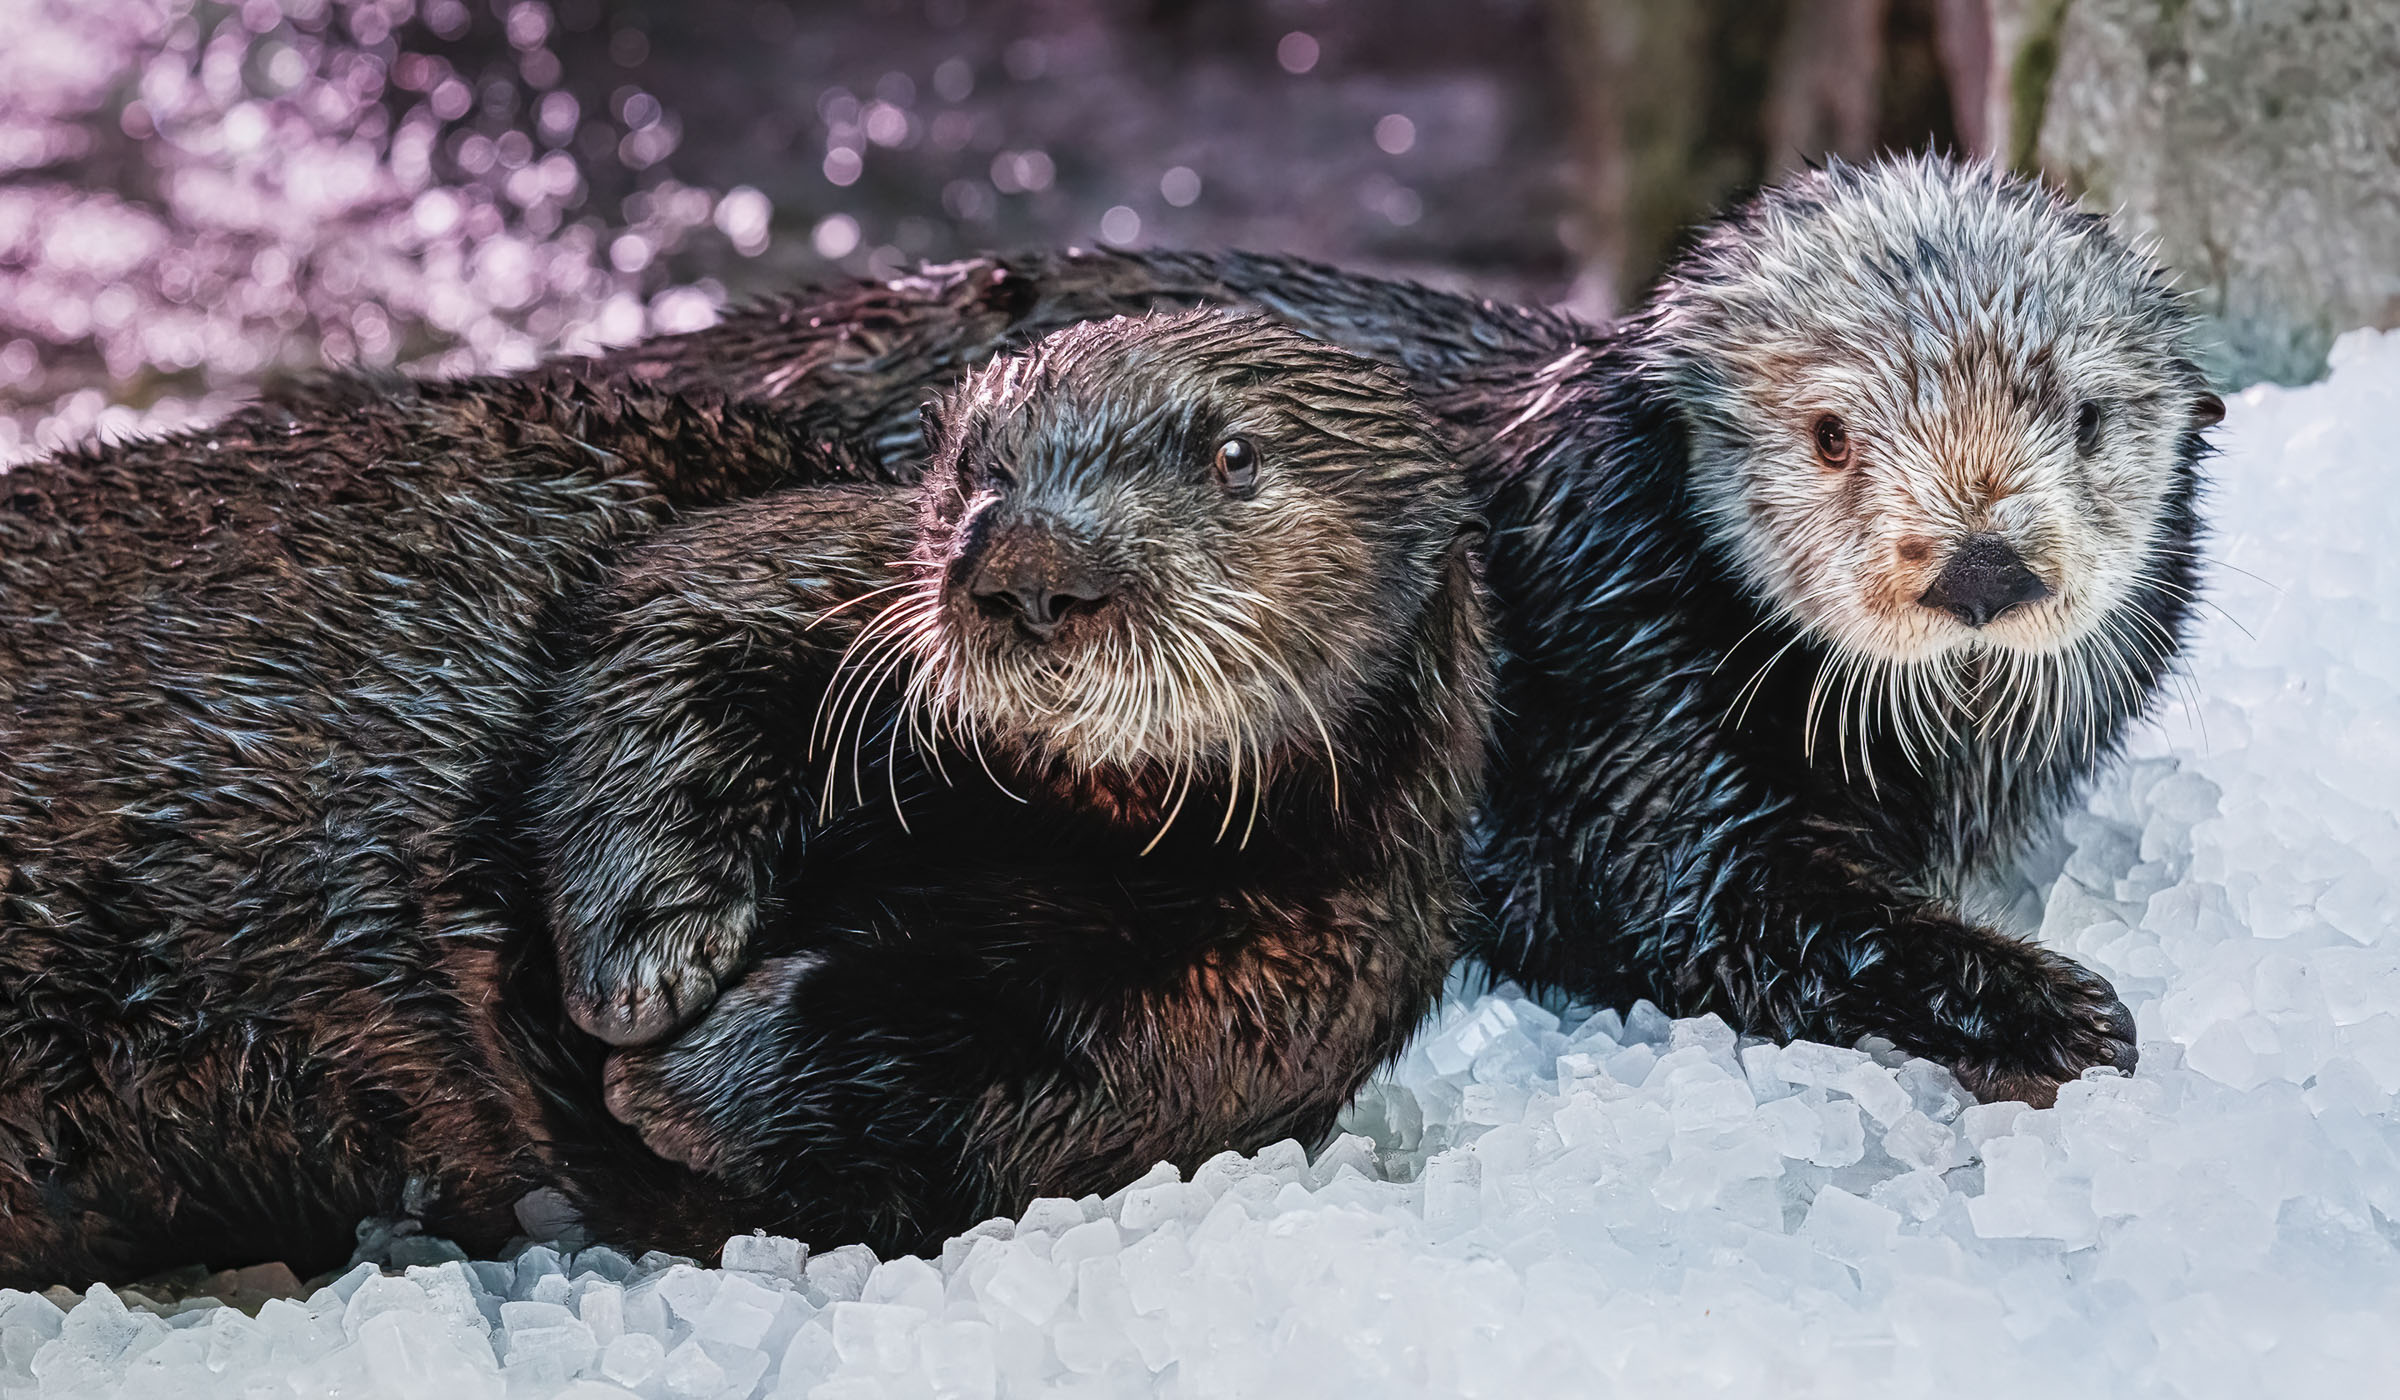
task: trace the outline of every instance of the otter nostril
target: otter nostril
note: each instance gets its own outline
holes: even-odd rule
[[[2015,608],[2048,597],[2051,590],[2026,565],[2014,549],[1997,534],[1984,533],[1967,536],[1918,602],[1924,606],[1949,613],[1971,627],[1980,628]]]
[[[979,587],[970,587],[969,594],[980,612],[987,616],[1003,620],[1017,616],[1021,608],[1020,600],[1012,590],[1003,588],[987,590]]]
[[[1112,594],[1107,582],[1097,574],[1074,563],[1049,557],[1050,551],[1003,549],[994,551],[969,579],[966,590],[979,610],[992,618],[1011,620],[1036,638],[1047,640],[1073,615],[1100,612]]]
[[[1047,600],[1050,612],[1056,620],[1061,622],[1074,613],[1095,613],[1101,610],[1109,599],[1109,593],[1094,580],[1078,579],[1058,586],[1050,594]]]

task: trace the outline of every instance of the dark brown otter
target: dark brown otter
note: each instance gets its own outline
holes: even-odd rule
[[[328,386],[305,416],[257,408],[202,432],[81,450],[0,474],[0,1284],[123,1279],[185,1262],[286,1259],[304,1273],[341,1262],[358,1218],[405,1208],[462,1237],[497,1244],[512,1231],[511,1201],[537,1180],[536,1100],[494,1013],[539,916],[526,894],[529,846],[516,837],[561,598],[598,580],[606,550],[662,525],[677,509],[755,492],[789,476],[806,447],[776,415],[551,383],[472,382],[414,387]]]
[[[1251,533],[1322,552],[1260,561],[1251,587],[1324,562],[1353,584],[1320,632],[1371,621],[1372,644],[1318,673],[1300,642],[1283,654],[1328,725],[1330,759],[1256,688],[1258,750],[1224,842],[1201,812],[1233,787],[1224,750],[1198,742],[1175,770],[1163,732],[1103,767],[1068,727],[986,726],[979,752],[893,739],[889,691],[861,685],[830,809],[804,741],[827,683],[876,680],[823,648],[861,632],[912,546],[914,487],[759,494],[789,480],[864,475],[805,420],[558,380],[318,390],[302,413],[260,408],[204,432],[75,453],[0,476],[0,1285],[131,1278],[183,1263],[286,1259],[304,1273],[341,1261],[361,1215],[407,1213],[479,1250],[502,1243],[525,1190],[556,1185],[616,1240],[708,1252],[739,1229],[914,1244],[1032,1189],[1093,1188],[1150,1163],[1315,1130],[1421,1013],[1445,962],[1484,691],[1477,609],[1458,540],[1466,514],[1422,424],[1372,371],[1289,335],[1230,323],[1129,330],[1056,382],[999,369],[954,410],[940,491],[1014,472],[1029,494],[1088,479],[1092,524],[1174,521],[1230,561]],[[581,840],[641,830],[689,856],[755,861],[754,967],[677,1048],[628,1053],[603,1080],[603,1046],[568,1023],[555,971],[537,829],[549,832],[572,946],[654,947],[655,922],[607,944],[609,870]],[[993,566],[963,580],[993,668],[1047,653],[981,612],[1017,610],[1063,645],[1100,622],[1009,563],[986,485],[952,518],[929,483],[923,540]],[[728,761],[723,849],[673,819],[680,793],[589,765],[609,707],[649,693],[663,708],[619,732],[630,772],[695,757]],[[1175,579],[1135,557],[1110,596],[1129,639],[1141,592]],[[1239,500],[1217,450],[1234,435],[1258,448],[1256,497]],[[1149,856],[1166,775],[1187,789],[1184,812]],[[607,1109],[615,1105],[703,1175],[653,1155]],[[705,753],[684,743],[668,714],[718,728]],[[769,670],[816,690],[744,691]]]
[[[697,1024],[664,1046],[620,1052],[608,1067],[609,1104],[658,1150],[744,1196],[737,1206],[654,1201],[609,1158],[576,1163],[577,1197],[605,1231],[713,1247],[732,1224],[914,1247],[1033,1197],[1106,1191],[1150,1165],[1323,1134],[1369,1071],[1399,1049],[1439,989],[1465,899],[1461,838],[1474,797],[1488,678],[1461,481],[1382,370],[1268,322],[1205,313],[1079,326],[974,376],[942,406],[922,487],[809,488],[702,514],[631,551],[600,594],[556,717],[557,753],[538,797],[567,1002],[587,1028],[618,1043],[657,1039],[732,985]]]

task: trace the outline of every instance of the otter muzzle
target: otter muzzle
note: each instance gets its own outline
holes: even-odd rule
[[[1054,531],[1024,522],[1003,527],[987,540],[965,583],[967,593],[988,616],[1013,619],[1020,628],[1038,640],[1049,640],[1074,615],[1100,612],[1115,591],[1115,581],[1086,558],[1083,550]]]
[[[2014,549],[1998,534],[1981,533],[1967,536],[1932,584],[1918,600],[1921,605],[1949,613],[1971,627],[1980,628],[2017,607],[2049,596],[2051,590],[2026,565]]]

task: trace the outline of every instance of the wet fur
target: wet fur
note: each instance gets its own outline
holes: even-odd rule
[[[511,1203],[540,1176],[538,1086],[519,1067],[503,988],[547,976],[531,870],[520,802],[564,597],[597,582],[606,552],[696,505],[753,494],[793,475],[808,444],[768,413],[570,384],[475,381],[422,388],[326,385],[305,414],[259,408],[200,432],[79,451],[0,474],[0,1099],[0,1283],[29,1286],[133,1277],[181,1263],[285,1259],[303,1274],[342,1262],[358,1217],[404,1211],[487,1248],[514,1232]],[[560,1018],[526,1011],[536,1043],[557,1040]]]
[[[2197,582],[2197,497],[2209,398],[2185,355],[2191,322],[2148,264],[2121,250],[2098,220],[1988,171],[1926,160],[1862,169],[1838,166],[1760,198],[1702,236],[1648,311],[1612,329],[1288,259],[1243,254],[1073,253],[976,260],[881,284],[845,284],[763,305],[700,333],[639,346],[592,368],[649,382],[710,386],[741,398],[819,402],[897,472],[913,449],[913,398],[994,352],[1083,318],[1189,304],[1247,305],[1397,366],[1447,425],[1493,528],[1489,574],[1501,647],[1498,736],[1475,857],[1488,929],[1478,949],[1501,974],[1600,1003],[1649,997],[1678,1015],[1715,1011],[1748,1032],[1846,1042],[1873,1033],[1952,1065],[1979,1094],[2048,1102],[2056,1083],[2094,1065],[2132,1066],[2132,1021],[2104,981],[2070,961],[1967,918],[1953,901],[1963,882],[2014,855],[2118,749],[2127,726],[2153,706],[2184,635]],[[1671,366],[1707,350],[1674,334],[1691,289],[1719,275],[1758,219],[1806,219],[1809,204],[1873,194],[1881,187],[1975,231],[1979,205],[2089,256],[2069,274],[2107,282],[2081,299],[2132,350],[2130,408],[2165,443],[2149,530],[2133,535],[2109,619],[2118,639],[2107,674],[2050,691],[2040,744],[1998,721],[1835,733],[1813,681],[1840,662],[1829,637],[1775,600],[1712,518],[1692,461],[1695,397]],[[1938,299],[1973,273],[1933,218],[1906,237],[1863,250],[1896,285]],[[2077,296],[2029,318],[1991,318],[1999,362],[2043,363]],[[1879,342],[1895,373],[1922,366],[1906,343]]]

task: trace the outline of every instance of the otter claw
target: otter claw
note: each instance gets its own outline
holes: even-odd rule
[[[2041,1002],[2010,1017],[2015,1041],[2026,1053],[1977,1057],[1953,1062],[1950,1067],[1962,1085],[1983,1102],[2021,1101],[2039,1109],[2054,1105],[2060,1085],[2094,1067],[2106,1066],[2131,1076],[2138,1064],[2135,1019],[2106,981],[2065,959],[2049,958],[2046,979],[2052,984],[2034,991]]]
[[[687,965],[670,970],[645,969],[630,980],[616,983],[578,977],[564,992],[567,1011],[576,1024],[597,1038],[613,1046],[638,1046],[663,1040],[699,1017],[714,1001],[720,984],[707,968]]]

